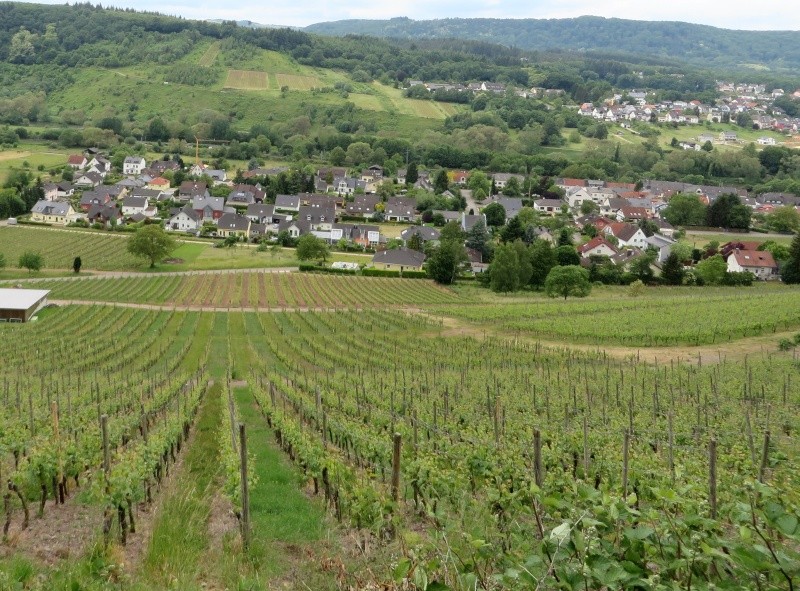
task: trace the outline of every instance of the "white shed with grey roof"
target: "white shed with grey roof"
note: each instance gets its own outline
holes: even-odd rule
[[[47,297],[50,292],[49,290],[18,289],[10,288],[0,288],[0,322],[26,322],[39,310],[47,304]]]

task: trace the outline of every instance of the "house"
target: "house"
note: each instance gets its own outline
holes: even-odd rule
[[[364,192],[367,192],[367,182],[360,179],[349,177],[339,177],[334,180],[333,187],[333,191],[341,195],[352,195],[359,189]]]
[[[664,236],[670,238],[675,234],[675,229],[670,223],[663,219],[659,218],[655,218],[651,221],[658,227],[658,232]]]
[[[404,248],[380,251],[373,256],[372,263],[376,268],[398,270],[402,273],[405,270],[412,270],[417,271],[421,270],[426,257],[424,253]]]
[[[617,221],[637,221],[649,219],[651,215],[650,211],[646,208],[642,207],[624,206],[617,211],[616,216]]]
[[[140,156],[127,156],[123,162],[123,174],[128,175],[140,175],[146,166],[146,162],[144,158]]]
[[[168,171],[175,172],[182,169],[181,162],[174,160],[159,160],[151,163],[149,169],[159,176]]]
[[[335,221],[335,209],[331,207],[300,206],[297,217],[298,222],[303,222],[308,225],[310,231],[329,231]]]
[[[647,247],[655,249],[657,252],[656,263],[662,263],[670,256],[672,246],[677,242],[672,239],[655,233],[654,235],[646,238]]]
[[[564,201],[557,199],[539,199],[534,202],[534,210],[540,213],[551,215],[560,214],[565,203]]]
[[[501,190],[505,188],[508,183],[512,178],[516,179],[521,187],[524,180],[524,176],[520,174],[502,173],[494,173],[491,177],[495,187],[497,190]]]
[[[432,210],[433,216],[441,215],[445,223],[452,221],[460,222],[461,217],[461,213],[457,211],[441,210]]]
[[[296,195],[282,195],[280,194],[276,196],[275,205],[275,211],[280,210],[294,212],[298,212],[300,205],[300,198]]]
[[[461,227],[464,232],[468,232],[470,230],[479,222],[483,222],[484,228],[487,227],[485,214],[469,215],[462,212],[461,217]]]
[[[285,220],[288,216],[285,215],[275,214],[275,208],[272,204],[255,203],[248,206],[245,215],[250,219],[253,224],[266,224],[270,225]]]
[[[157,213],[157,209],[150,205],[148,196],[128,196],[122,200],[122,214],[125,218],[136,215],[141,215],[147,218],[155,217]]]
[[[146,188],[163,192],[168,192],[171,188],[171,184],[169,180],[162,177],[157,177],[150,180],[145,186]]]
[[[415,235],[419,236],[422,243],[433,241],[439,241],[441,233],[438,229],[427,226],[413,226],[403,230],[400,235],[400,237],[405,245],[407,245],[409,240]]]
[[[778,272],[778,267],[770,251],[744,250],[735,249],[727,258],[728,272],[750,272],[758,279],[765,280],[776,279]]]
[[[495,200],[495,201],[504,207],[506,218],[505,222],[507,223],[512,219],[517,216],[523,207],[522,198],[505,197],[501,197]]]
[[[185,181],[180,185],[178,193],[178,199],[186,201],[193,199],[196,197],[202,197],[209,198],[210,196],[209,190],[206,182],[202,182],[189,180],[190,181]]]
[[[99,155],[95,155],[89,162],[87,166],[87,172],[95,172],[103,177],[112,170],[112,163],[107,159]]]
[[[449,182],[454,184],[465,185],[468,181],[471,175],[470,171],[464,170],[449,170],[447,174]]]
[[[291,238],[297,238],[302,234],[308,233],[310,230],[309,226],[307,222],[301,222],[298,220],[289,220],[291,219],[282,221],[278,225],[278,232],[286,231]]]
[[[93,188],[102,184],[103,178],[98,172],[87,172],[86,173],[82,173],[73,178],[73,186],[80,188]]]
[[[83,170],[88,165],[88,161],[84,155],[80,154],[74,154],[69,156],[67,164],[74,170]]]
[[[182,209],[175,211],[169,219],[167,223],[166,229],[169,230],[190,232],[198,230],[202,224],[201,218],[195,211],[192,206],[187,204]]]
[[[587,259],[592,256],[606,256],[611,257],[617,255],[619,251],[601,235],[599,235],[590,240],[590,241],[578,247],[577,249],[582,258]]]
[[[192,208],[200,219],[202,223],[209,222],[216,223],[225,213],[225,202],[223,198],[219,197],[194,197],[192,200]]]
[[[372,225],[342,224],[336,223],[331,226],[330,239],[331,243],[337,242],[342,239],[362,246],[366,248],[373,248],[380,243],[380,230],[378,226]]]
[[[227,205],[235,207],[247,207],[253,203],[263,202],[266,193],[260,187],[251,185],[241,184],[235,186],[229,194],[227,198]]]
[[[720,132],[719,141],[723,142],[736,141],[738,137],[736,132],[726,131]]]
[[[40,200],[31,208],[31,221],[61,225],[65,225],[74,219],[76,212],[68,201],[58,201]]]
[[[381,202],[380,198],[374,195],[356,195],[353,202],[346,204],[346,212],[348,216],[357,217],[369,218],[375,213],[377,205]]]
[[[773,146],[777,144],[775,138],[766,136],[762,136],[758,138],[757,143],[761,145],[768,146]]]
[[[416,221],[417,217],[416,206],[416,200],[393,197],[386,202],[384,212],[386,221],[405,222],[411,222]]]
[[[79,206],[82,211],[88,212],[91,207],[97,205],[106,205],[113,201],[113,199],[109,192],[100,190],[96,191],[87,191],[83,193],[79,202]]]
[[[719,251],[722,257],[727,260],[728,256],[737,250],[746,251],[757,251],[761,243],[754,241],[736,241],[731,241],[724,244],[720,247]]]
[[[251,222],[248,218],[237,213],[225,213],[219,220],[217,224],[217,235],[221,237],[236,236],[249,238]]]
[[[43,186],[44,195],[45,199],[53,201],[70,198],[74,196],[75,188],[71,183],[64,181],[57,183],[45,183]]]
[[[373,165],[368,168],[362,170],[360,179],[367,182],[380,182],[383,178],[384,171],[382,166],[377,165]]]
[[[0,322],[18,322],[20,323],[29,321],[39,310],[47,305],[47,297],[51,290],[41,290],[10,288],[0,288]]]
[[[341,197],[323,194],[302,193],[298,195],[301,206],[305,206],[329,208],[335,209],[340,206],[343,206],[345,200]]]
[[[612,223],[604,228],[603,232],[616,238],[620,246],[625,247],[633,247],[642,249],[646,247],[646,236],[641,229],[634,225],[623,223]]]
[[[118,222],[121,217],[121,213],[115,204],[102,205],[96,204],[97,205],[92,205],[87,214],[87,221],[92,224],[97,223],[105,225]]]

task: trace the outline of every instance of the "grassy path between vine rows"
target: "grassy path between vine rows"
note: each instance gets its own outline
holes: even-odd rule
[[[316,552],[327,545],[323,539],[327,533],[325,509],[304,494],[300,475],[279,450],[246,385],[233,388],[240,419],[247,427],[249,447],[258,481],[251,494],[252,544],[250,551],[244,551],[241,545],[238,524],[229,502],[221,493],[222,474],[220,468],[219,430],[226,427],[227,409],[223,401],[224,391],[221,385],[225,378],[228,355],[227,316],[218,315],[211,333],[210,370],[216,382],[209,391],[198,416],[195,435],[175,483],[167,490],[156,515],[152,538],[142,567],[140,584],[146,589],[166,588],[187,589],[336,589],[332,575],[321,570]]]

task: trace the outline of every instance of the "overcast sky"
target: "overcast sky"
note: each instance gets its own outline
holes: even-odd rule
[[[732,29],[763,30],[800,30],[800,12],[786,0],[760,0],[754,4],[740,0],[721,1],[673,0],[666,2],[652,2],[644,0],[610,0],[603,2],[584,0],[397,0],[386,2],[371,0],[297,0],[271,3],[258,0],[242,0],[232,3],[221,0],[108,0],[100,2],[104,5],[135,8],[198,19],[248,20],[265,24],[303,26],[318,22],[353,18],[362,19],[381,19],[403,16],[418,20],[454,17],[471,18],[479,17],[500,18],[560,18],[590,15],[640,20],[665,20],[691,22]],[[63,0],[39,0],[49,3],[63,3]]]

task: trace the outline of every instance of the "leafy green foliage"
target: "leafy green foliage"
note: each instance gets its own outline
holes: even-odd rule
[[[323,240],[311,234],[306,234],[297,239],[297,258],[303,261],[316,259],[324,262],[329,255],[329,247]]]
[[[458,277],[462,273],[468,268],[469,262],[466,251],[463,244],[460,240],[446,239],[442,239],[438,245],[432,248],[425,262],[425,269],[429,276],[436,282],[442,284],[452,284]]]
[[[133,236],[128,240],[127,247],[128,252],[136,256],[150,260],[150,267],[154,268],[157,263],[166,257],[175,249],[177,245],[173,237],[166,233],[160,225],[147,225],[136,230]]]
[[[548,296],[553,297],[562,297],[566,300],[568,296],[579,297],[586,297],[591,291],[591,285],[589,281],[589,274],[587,270],[579,266],[571,265],[567,266],[558,266],[551,269],[545,281],[545,290]]]

